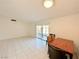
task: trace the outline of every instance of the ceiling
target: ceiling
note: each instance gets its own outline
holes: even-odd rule
[[[18,20],[23,20],[27,22],[27,21],[31,22],[41,20],[45,19],[43,20],[50,18],[55,18],[63,16],[72,14],[77,13],[79,12],[79,0],[55,0],[54,6],[51,8],[47,9],[43,7],[43,1],[45,0],[0,0],[0,16],[3,16],[11,18]]]

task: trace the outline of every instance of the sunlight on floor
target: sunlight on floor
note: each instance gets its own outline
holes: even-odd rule
[[[0,59],[49,59],[47,52],[47,47],[46,42],[39,39],[33,38],[35,39],[31,38],[23,38],[19,39],[15,39],[5,40],[1,40],[0,43]]]

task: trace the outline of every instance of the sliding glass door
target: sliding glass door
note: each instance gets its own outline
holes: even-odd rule
[[[47,40],[47,36],[49,32],[49,26],[47,25],[36,25],[36,37],[42,39]]]

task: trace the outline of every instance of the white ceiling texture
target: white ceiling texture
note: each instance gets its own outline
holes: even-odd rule
[[[55,0],[54,2],[54,6],[50,8],[47,9],[43,7],[43,1],[45,0],[0,0],[0,16],[3,16],[15,19],[20,20],[29,21],[30,22],[42,20],[45,19],[43,20],[50,18],[55,18],[63,16],[72,14],[77,13],[79,12],[79,0]]]

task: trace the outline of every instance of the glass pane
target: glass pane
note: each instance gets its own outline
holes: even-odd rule
[[[36,28],[36,33],[38,38],[41,38],[47,40],[47,36],[49,32],[49,26],[47,25],[37,25]]]
[[[36,27],[36,33],[37,37],[40,37],[41,35],[41,30],[42,26],[38,25]]]

